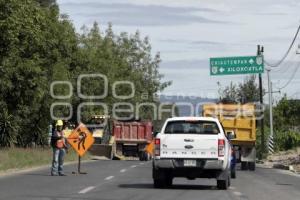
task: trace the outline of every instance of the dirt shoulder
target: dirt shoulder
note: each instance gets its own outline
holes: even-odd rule
[[[300,148],[297,148],[297,149],[286,151],[279,152],[272,155],[269,155],[265,161],[264,159],[264,164],[269,167],[277,168],[282,169],[288,170],[292,171],[296,173],[300,173]]]

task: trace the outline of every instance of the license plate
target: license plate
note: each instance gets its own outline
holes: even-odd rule
[[[184,160],[184,166],[191,167],[195,167],[196,165],[196,160]]]

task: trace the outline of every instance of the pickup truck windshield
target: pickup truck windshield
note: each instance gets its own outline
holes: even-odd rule
[[[209,121],[186,121],[182,120],[184,121],[169,121],[164,131],[165,134],[217,134],[220,132],[218,126],[215,122]]]

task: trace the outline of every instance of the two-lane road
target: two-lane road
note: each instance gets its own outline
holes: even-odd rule
[[[237,171],[237,179],[233,179],[230,189],[226,191],[217,190],[215,180],[202,179],[198,179],[194,181],[189,181],[185,179],[175,179],[173,187],[168,189],[154,189],[152,185],[151,170],[151,162],[127,161],[96,161],[83,164],[83,170],[89,173],[86,175],[73,175],[70,173],[76,169],[76,165],[67,166],[65,170],[68,176],[64,177],[53,177],[49,176],[49,170],[43,170],[31,172],[20,175],[4,177],[0,178],[0,199],[19,200],[69,200],[73,199],[102,200],[155,200],[159,199],[164,200],[197,200],[201,199],[206,200],[225,200],[230,199],[237,200],[241,199],[262,200],[292,200],[300,198],[300,176],[295,175],[280,170],[268,169],[258,167],[255,172],[241,171]]]

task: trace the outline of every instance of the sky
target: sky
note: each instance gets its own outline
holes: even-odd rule
[[[293,38],[300,23],[300,0],[109,0],[58,0],[61,12],[68,14],[78,32],[83,25],[90,27],[95,21],[99,23],[102,31],[106,29],[108,23],[112,22],[114,31],[118,33],[126,31],[133,34],[138,29],[143,37],[148,36],[152,45],[153,54],[160,52],[162,60],[160,71],[164,76],[163,80],[172,81],[172,85],[163,91],[163,94],[172,95],[189,95],[214,98],[218,96],[218,81],[222,89],[231,83],[238,83],[244,81],[245,75],[215,76],[210,76],[209,67],[209,57],[241,56],[251,56],[256,54],[257,44],[264,45],[265,50],[264,55],[266,60],[271,63],[276,63],[286,52]],[[273,85],[273,92],[284,86],[293,78],[285,88],[281,89],[281,93],[274,93],[275,99],[279,99],[285,93],[290,97],[300,99],[300,55],[296,54],[300,40],[299,35],[291,52],[281,66],[272,69],[271,78]],[[264,87],[267,88],[267,77],[265,72],[263,78]]]

